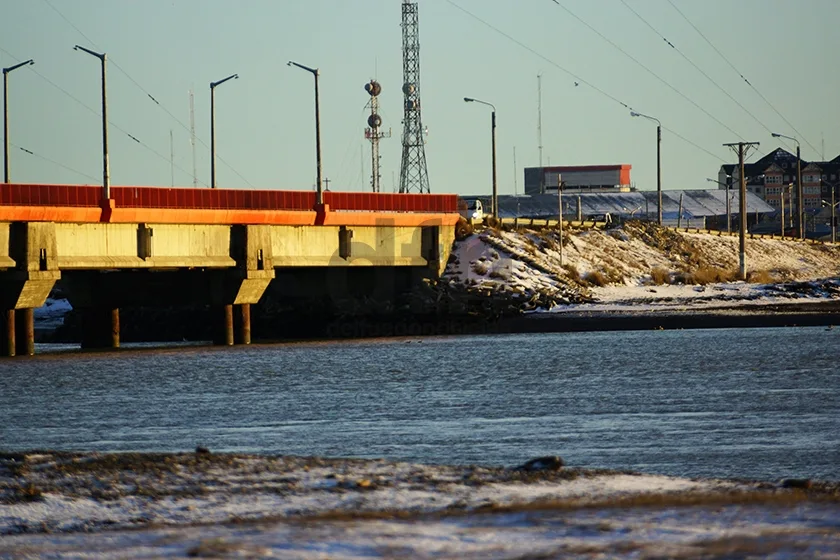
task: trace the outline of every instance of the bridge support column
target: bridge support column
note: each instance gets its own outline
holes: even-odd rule
[[[16,331],[15,335],[16,341],[16,354],[20,356],[31,356],[35,354],[34,327],[34,308],[25,308],[16,310],[15,315]]]
[[[237,306],[239,311],[237,319],[238,327],[238,336],[236,342],[237,344],[250,345],[251,343],[251,304],[247,303]]]
[[[16,354],[16,336],[15,309],[0,311],[0,357],[14,357]]]
[[[215,345],[224,346],[233,346],[235,341],[234,338],[234,317],[232,304],[221,305],[217,314],[218,327],[215,329],[216,333],[213,341]]]
[[[81,344],[83,349],[105,349],[110,348],[115,349],[120,347],[120,328],[119,309],[107,307],[94,307],[83,310],[85,327],[82,333],[82,342]]]

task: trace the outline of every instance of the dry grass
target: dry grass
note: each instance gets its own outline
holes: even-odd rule
[[[750,271],[747,276],[747,282],[755,284],[769,284],[775,282],[775,278],[771,272],[766,270],[762,270],[758,271]]]
[[[583,280],[588,284],[592,286],[603,287],[609,284],[609,280],[605,274],[598,270],[594,270],[589,272],[584,276]]]
[[[473,225],[469,223],[466,219],[460,218],[457,223],[455,227],[455,234],[456,240],[461,241],[465,239],[474,233],[474,229]]]
[[[473,272],[479,275],[484,276],[489,272],[489,265],[482,261],[477,261],[472,264],[472,268]]]
[[[662,268],[656,267],[651,270],[651,279],[654,285],[662,285],[669,284],[671,280],[670,272]]]
[[[581,283],[581,276],[579,271],[575,265],[569,264],[565,264],[562,268],[566,271],[569,278],[573,281],[577,283]]]
[[[43,500],[43,494],[41,490],[33,484],[30,483],[17,489],[14,497],[16,501],[23,502],[38,502]]]
[[[688,272],[684,272],[677,274],[675,280],[679,283],[687,285],[705,285],[715,283],[731,282],[737,280],[738,276],[738,271],[729,271],[715,267],[706,267],[704,266]]]
[[[228,556],[237,553],[236,556],[240,556],[239,553],[243,552],[240,545],[228,543],[221,539],[213,539],[200,542],[199,544],[187,551],[187,557],[195,557],[218,558],[224,556]]]

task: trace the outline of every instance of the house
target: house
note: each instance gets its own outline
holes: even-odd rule
[[[784,196],[785,212],[795,212],[798,204],[797,181],[797,157],[783,148],[778,148],[753,163],[744,163],[747,191],[757,195],[774,208],[782,208],[782,197]],[[840,180],[840,155],[833,160],[825,162],[800,162],[802,179],[804,209],[819,209],[823,200],[830,200],[832,187],[837,187]],[[737,190],[739,183],[739,166],[735,164],[724,164],[720,169],[718,176],[719,188],[724,189],[726,185]]]

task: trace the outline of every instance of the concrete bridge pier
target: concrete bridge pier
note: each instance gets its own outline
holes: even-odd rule
[[[243,303],[241,304],[230,304],[219,306],[216,314],[218,323],[215,336],[213,341],[215,345],[225,346],[242,345],[251,345],[251,303]]]
[[[16,331],[15,335],[16,341],[16,354],[19,356],[31,356],[35,354],[34,319],[34,308],[17,309],[15,313]]]
[[[43,306],[50,292],[62,273],[58,270],[55,224],[32,222],[34,223],[0,223],[0,310],[2,343],[0,347],[0,356],[30,356],[35,354],[34,333],[34,309]]]
[[[116,349],[120,347],[120,321],[119,308],[104,307],[90,307],[82,310],[85,327],[82,332],[81,348],[86,349]]]
[[[247,345],[251,344],[251,303],[244,303],[237,306],[237,312],[235,316],[236,330],[236,338],[235,342],[238,344]]]
[[[218,318],[216,319],[218,326],[214,329],[215,333],[213,343],[220,346],[233,346],[235,341],[234,335],[233,304],[227,304],[218,307],[219,310],[216,314]]]
[[[15,316],[16,314],[14,309],[0,311],[0,342],[3,342],[0,346],[0,357],[14,357],[16,354],[16,325]]]

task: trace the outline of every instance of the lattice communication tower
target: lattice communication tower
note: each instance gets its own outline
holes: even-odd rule
[[[382,119],[379,113],[379,97],[382,89],[380,84],[376,80],[372,80],[364,86],[371,98],[369,105],[371,113],[367,120],[368,126],[365,130],[365,138],[371,141],[371,155],[372,159],[371,168],[371,186],[374,193],[381,193],[381,181],[379,139],[391,137],[391,131],[385,132],[381,131]]]
[[[420,56],[418,3],[404,0],[402,6],[403,53],[404,79],[403,91],[404,95],[403,147],[399,193],[430,193],[424,147],[425,143],[425,131],[422,124],[420,93]]]

